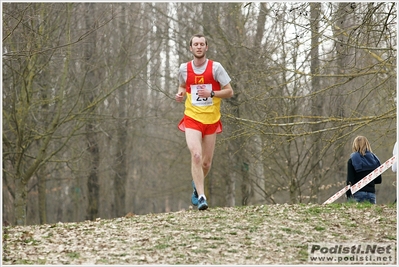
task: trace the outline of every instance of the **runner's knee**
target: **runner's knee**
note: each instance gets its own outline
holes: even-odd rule
[[[200,164],[201,162],[202,157],[200,153],[198,152],[194,152],[193,155],[193,160],[196,164]]]
[[[205,162],[204,160],[203,164],[203,168],[206,169],[210,169],[211,166],[211,162]]]

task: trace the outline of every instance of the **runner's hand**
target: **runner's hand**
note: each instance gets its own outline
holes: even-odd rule
[[[202,98],[206,98],[210,97],[211,93],[212,92],[206,89],[202,88],[203,89],[198,89],[198,97]]]
[[[181,92],[175,95],[175,100],[178,102],[182,102],[184,97],[183,96],[183,92]]]

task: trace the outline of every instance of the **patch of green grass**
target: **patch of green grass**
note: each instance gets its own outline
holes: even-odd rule
[[[348,236],[342,235],[337,235],[343,240],[348,240],[351,238],[346,237]]]
[[[134,250],[139,250],[143,248],[144,247],[140,244],[135,245],[129,247],[131,248],[129,249]]]
[[[382,207],[378,205],[374,205],[374,208],[377,214],[379,214],[383,213],[383,208]]]
[[[250,227],[249,232],[252,233],[254,232],[258,232],[259,227],[253,226],[254,227]]]
[[[346,203],[347,205],[347,206],[355,208],[361,210],[365,209],[369,209],[375,206],[376,205],[369,202],[368,201],[364,202],[363,202],[350,201]]]
[[[378,219],[378,221],[383,223],[391,221],[390,220],[390,219],[383,217],[382,217]]]
[[[305,212],[313,215],[317,215],[323,212],[323,207],[319,206],[314,206],[312,207],[311,207],[305,210]]]
[[[249,226],[236,226],[233,228],[236,228],[240,230],[244,230],[244,231],[248,230]]]
[[[251,246],[252,244],[252,242],[248,241],[247,240],[244,244],[247,246]]]
[[[287,207],[284,207],[283,212],[283,214],[285,214],[290,211]]]
[[[44,236],[44,238],[49,238],[53,237],[53,233],[50,232],[50,234],[49,232],[47,236]]]
[[[206,249],[194,249],[193,252],[199,254],[206,254],[210,252]]]
[[[303,234],[303,232],[301,230],[297,229],[293,228],[295,229],[284,227],[280,229],[287,233],[298,234]]]
[[[120,253],[122,254],[118,254],[115,256],[120,257],[124,257],[128,255],[127,253]]]
[[[67,253],[67,256],[72,259],[78,259],[80,256],[81,255],[77,252],[71,252]]]
[[[23,265],[30,265],[35,264],[35,263],[29,260],[23,259],[22,260],[18,260],[14,263],[12,264]]]
[[[45,259],[38,259],[38,263],[37,261],[38,265],[46,265],[47,260]]]
[[[396,236],[388,235],[389,236],[386,236],[384,237],[390,240],[396,240]]]
[[[38,243],[39,242],[31,237],[28,238],[22,241],[25,243],[32,245],[37,245]]]
[[[317,231],[322,231],[326,229],[325,227],[321,226],[316,226],[315,229]]]
[[[331,209],[335,209],[334,210],[343,208],[345,205],[345,203],[332,203],[327,206],[330,207]]]
[[[286,228],[284,227],[280,229],[283,231],[284,231],[288,233],[292,232],[292,229],[290,228]]]
[[[224,240],[225,238],[224,237],[212,236],[211,237],[207,237],[206,239],[213,240]]]
[[[308,259],[308,250],[307,246],[299,246],[300,250],[299,249],[298,256],[299,260],[303,261],[307,261]]]
[[[189,240],[191,240],[198,241],[203,239],[199,236],[195,234],[189,234],[187,238]]]
[[[351,219],[350,221],[346,221],[344,225],[348,227],[357,227],[357,225],[355,221],[354,223]]]
[[[257,224],[255,225],[263,223],[266,220],[261,216],[258,215],[260,214],[254,214],[252,215],[247,217],[248,221],[252,223],[250,224]]]
[[[158,244],[153,248],[158,249],[165,249],[171,246],[168,244]]]
[[[67,223],[69,224],[65,224],[63,225],[64,229],[66,229],[71,230],[76,228],[77,224],[73,223]]]

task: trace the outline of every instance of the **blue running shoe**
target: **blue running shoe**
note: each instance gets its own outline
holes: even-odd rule
[[[199,205],[198,204],[198,195],[195,185],[194,181],[192,181],[193,191],[191,198],[191,203],[195,206]]]
[[[208,207],[208,205],[204,197],[201,197],[198,201],[198,210],[206,210]]]

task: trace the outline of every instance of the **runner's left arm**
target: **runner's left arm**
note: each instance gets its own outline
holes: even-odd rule
[[[215,95],[215,97],[224,98],[229,98],[233,96],[234,94],[233,90],[230,83],[227,84],[223,86],[222,87],[220,91],[214,91]]]

